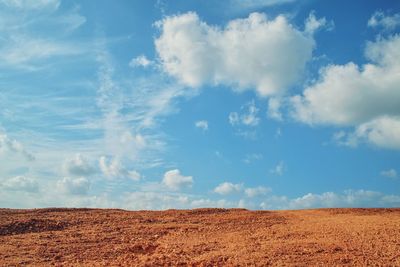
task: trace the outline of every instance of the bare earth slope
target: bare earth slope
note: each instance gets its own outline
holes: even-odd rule
[[[40,265],[87,266],[178,266],[237,266],[294,265],[298,266],[323,265],[377,265],[400,266],[400,209],[333,209],[290,211],[250,211],[238,209],[206,209],[155,211],[133,211],[90,209],[55,209],[21,210],[0,209],[0,266]]]

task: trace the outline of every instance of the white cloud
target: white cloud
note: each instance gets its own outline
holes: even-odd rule
[[[126,209],[141,210],[154,210],[177,209],[205,208],[207,207],[214,208],[230,208],[239,206],[234,202],[227,201],[223,199],[215,199],[201,198],[193,196],[180,193],[152,192],[131,192],[131,193],[122,194],[122,198],[120,202],[122,207]]]
[[[228,117],[229,122],[231,125],[235,125],[239,124],[240,120],[239,115],[237,112],[231,112]]]
[[[38,192],[39,187],[37,181],[31,178],[23,176],[17,176],[11,178],[0,184],[3,189],[11,191],[17,191],[34,192]]]
[[[399,26],[400,26],[400,13],[393,14],[392,16],[388,15],[385,15],[385,13],[381,11],[376,11],[371,17],[368,21],[367,25],[370,27],[375,28],[382,28],[387,31],[389,31],[393,30]]]
[[[173,190],[179,190],[186,187],[191,187],[193,184],[193,180],[192,176],[183,176],[178,169],[174,169],[166,172],[165,173],[162,181],[164,185]]]
[[[205,84],[233,86],[239,90],[254,89],[262,96],[282,93],[289,87],[298,81],[307,61],[311,59],[315,43],[311,31],[317,29],[308,27],[306,31],[302,32],[288,22],[284,16],[279,16],[274,19],[269,19],[265,14],[257,13],[250,14],[248,18],[232,20],[223,28],[208,25],[199,18],[196,13],[192,12],[176,16],[167,17],[157,23],[161,30],[161,35],[155,41],[156,48],[162,66],[165,72],[176,78],[185,85],[193,87],[199,87]]]
[[[152,164],[155,158],[154,154],[162,150],[164,145],[160,132],[148,131],[158,125],[156,118],[171,113],[172,99],[179,96],[180,89],[166,84],[157,77],[148,77],[143,85],[140,79],[131,85],[131,93],[125,94],[119,80],[114,79],[114,69],[111,57],[106,51],[102,50],[98,56],[98,60],[101,66],[98,74],[99,78],[99,86],[98,91],[97,106],[101,109],[103,116],[99,124],[104,133],[104,144],[105,154],[117,157],[121,160],[145,164]],[[128,110],[127,115],[120,112],[124,109]],[[157,87],[154,83],[158,83]]]
[[[81,26],[86,23],[87,19],[83,16],[79,14],[79,12],[80,8],[77,6],[63,16],[58,17],[52,22],[55,24],[59,23],[60,25],[65,27],[66,33],[71,32],[77,29]]]
[[[259,196],[265,195],[273,190],[270,190],[272,189],[266,187],[260,186],[252,188],[247,188],[245,189],[245,193],[247,197],[252,198]]]
[[[190,201],[188,196],[176,194],[169,194],[154,192],[133,192],[131,193],[124,194],[123,199],[123,203],[124,208],[136,210],[162,210],[174,208],[188,208],[190,205]]]
[[[400,150],[400,116],[395,117],[383,116],[360,125],[356,128],[355,133],[348,136],[348,142],[351,144],[357,144],[358,139],[359,140],[368,142],[379,147],[390,149],[395,149]]]
[[[22,155],[26,160],[31,161],[35,160],[35,156],[30,152],[26,150],[22,144],[16,140],[11,138],[9,138],[7,134],[0,131],[0,156],[1,154],[10,153],[16,153]]]
[[[222,195],[226,195],[239,192],[242,190],[243,185],[241,184],[234,184],[229,182],[225,182],[220,184],[214,189],[214,192]]]
[[[207,131],[208,129],[208,121],[204,120],[199,120],[201,121],[196,121],[195,123],[195,127],[202,129],[203,131]]]
[[[342,193],[326,192],[319,194],[309,193],[304,195],[304,196],[292,199],[284,196],[272,196],[265,199],[260,205],[261,208],[266,209],[300,209],[313,208],[336,207],[334,208],[343,207],[396,207],[400,205],[400,197],[396,195],[386,195],[380,192],[365,190],[347,190]]]
[[[108,159],[104,156],[101,156],[99,160],[99,165],[100,169],[104,175],[108,178],[115,178],[117,179],[128,178],[132,180],[137,181],[141,179],[141,174],[134,170],[128,170],[123,166],[121,162],[118,158]]]
[[[282,100],[278,98],[272,97],[268,99],[268,105],[267,116],[272,119],[274,119],[278,121],[282,121],[283,117],[282,113],[281,112]]]
[[[150,60],[144,55],[141,55],[137,57],[132,59],[129,64],[130,67],[141,67],[145,68],[148,67],[154,63]]]
[[[79,14],[79,6],[76,5],[61,12],[55,12],[60,4],[60,0],[0,0],[0,30],[2,34],[2,40],[0,44],[0,68],[7,70],[17,68],[26,71],[40,71],[48,68],[56,63],[61,66],[65,66],[67,62],[58,59],[84,54],[82,53],[87,52],[88,44],[80,41],[72,42],[67,38],[69,34],[77,29],[86,22],[86,18]],[[37,33],[44,31],[46,36]],[[83,60],[82,57],[74,59]]]
[[[28,67],[34,62],[52,57],[60,56],[64,56],[77,55],[82,53],[82,49],[81,49],[74,45],[67,43],[57,42],[52,40],[44,39],[38,39],[30,37],[24,36],[19,36],[13,35],[8,41],[7,45],[0,46],[0,58],[2,61],[1,65],[8,64],[9,66],[24,67]]]
[[[247,130],[239,129],[235,131],[235,135],[243,137],[244,139],[251,140],[257,140],[257,132],[254,130]]]
[[[398,176],[398,174],[396,170],[394,169],[388,169],[390,170],[385,170],[380,173],[381,176],[384,176],[390,178],[397,178]]]
[[[257,115],[259,111],[255,104],[255,100],[249,102],[245,105],[241,107],[242,112],[243,110],[245,111],[241,113],[233,112],[230,113],[228,118],[231,125],[233,126],[238,125],[253,126],[257,126],[259,123],[260,119]]]
[[[315,16],[315,12],[313,11],[308,15],[310,16],[306,19],[305,26],[305,32],[311,34],[312,34],[320,29],[324,28],[325,29],[329,31],[334,29],[334,25],[333,21],[327,21],[326,18],[317,19]]]
[[[223,199],[217,200],[206,199],[202,198],[203,199],[196,199],[191,201],[190,206],[192,208],[204,208],[208,207],[213,208],[227,208],[231,207],[231,208],[235,206],[234,203],[230,202],[227,201]]]
[[[330,65],[323,69],[319,81],[304,90],[303,94],[292,97],[291,102],[293,109],[292,116],[299,121],[310,124],[321,124],[339,126],[355,126],[356,130],[352,136],[356,140],[363,139],[379,147],[400,149],[400,139],[398,134],[400,130],[400,91],[398,87],[400,80],[398,73],[400,66],[400,35],[395,35],[387,39],[379,39],[375,42],[368,42],[365,52],[366,56],[371,62],[360,67],[351,62],[345,65]]]
[[[278,176],[282,176],[285,171],[285,165],[283,161],[280,161],[274,168],[270,170],[270,173]]]
[[[21,9],[36,10],[46,8],[54,9],[54,10],[58,8],[60,4],[60,0],[0,0],[0,4],[1,3],[9,7]]]
[[[64,177],[63,179],[58,181],[57,184],[58,187],[62,192],[73,195],[85,195],[88,193],[90,186],[90,182],[87,178],[83,177],[73,178],[68,177]]]
[[[246,154],[244,159],[243,161],[248,164],[252,163],[252,162],[260,160],[263,158],[263,155],[258,153],[253,153],[251,154]]]
[[[66,173],[66,174],[78,176],[85,176],[93,174],[96,171],[94,167],[90,164],[88,160],[79,153],[78,153],[74,155],[74,157],[69,158],[64,162],[63,167],[63,168]]]

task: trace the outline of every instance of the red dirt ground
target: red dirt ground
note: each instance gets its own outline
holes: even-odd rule
[[[105,209],[52,209],[22,210],[0,209],[0,266],[11,266],[35,265],[42,266],[54,265],[59,266],[222,266],[263,266],[267,265],[286,266],[325,266],[337,265],[362,266],[371,265],[400,266],[400,209],[332,209],[289,211],[251,211],[239,209],[211,209],[148,211],[129,211]]]

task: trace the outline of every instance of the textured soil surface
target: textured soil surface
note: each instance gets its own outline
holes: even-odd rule
[[[286,266],[322,266],[333,265],[364,266],[369,265],[400,266],[400,209],[332,209],[289,211],[250,211],[239,209],[206,209],[155,211],[134,211],[91,209],[54,209],[20,210],[0,209],[0,266],[48,265],[65,266],[233,266],[263,266],[267,265]]]

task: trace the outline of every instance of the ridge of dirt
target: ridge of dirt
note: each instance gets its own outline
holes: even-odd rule
[[[215,209],[205,208],[190,210],[142,211],[128,211],[116,209],[86,209],[48,208],[46,209],[22,210],[0,209],[0,266],[45,266],[52,265],[75,266],[266,266],[318,266],[323,265],[358,266],[373,265],[400,266],[400,209],[329,209],[286,211],[251,211],[243,209]]]
[[[68,223],[57,221],[45,219],[46,220],[36,219],[27,219],[29,220],[18,221],[9,223],[4,225],[0,225],[0,236],[13,235],[18,234],[35,233],[49,231],[57,231],[64,230],[68,224]]]

